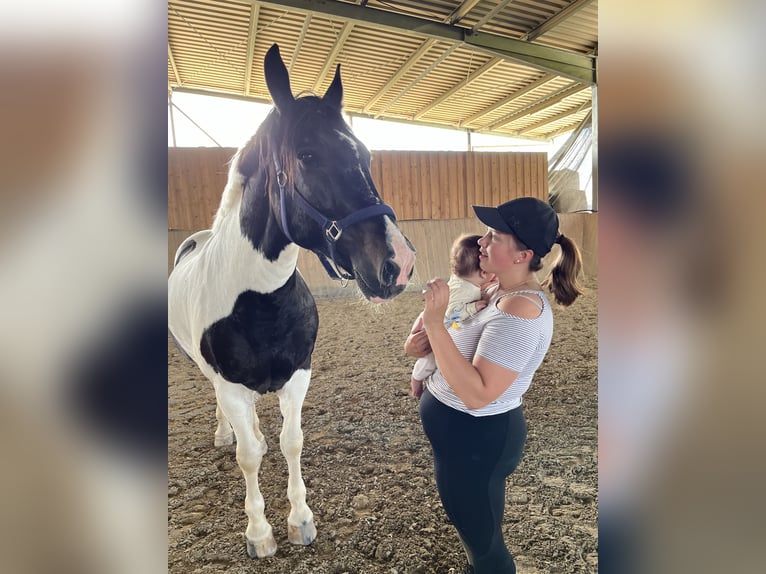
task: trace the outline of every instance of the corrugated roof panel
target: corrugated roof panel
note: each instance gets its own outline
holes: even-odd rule
[[[523,111],[571,86],[573,80],[559,76],[539,86],[535,83],[546,74],[521,62],[500,59],[468,44],[456,44],[445,37],[434,41],[411,30],[383,28],[372,22],[354,21],[348,25],[342,17],[314,12],[306,30],[306,12],[240,0],[168,0],[168,42],[176,69],[168,62],[168,86],[177,86],[176,72],[183,86],[269,100],[263,76],[263,58],[270,45],[278,42],[287,67],[292,65],[291,82],[294,91],[315,90],[321,94],[332,79],[337,63],[342,65],[346,111],[394,118],[417,119],[424,122],[486,130],[508,134],[512,129],[529,131],[524,135],[538,138],[577,121],[568,119],[567,111],[583,98],[587,105],[591,94],[573,95],[524,117]],[[480,23],[480,32],[517,39],[554,18],[573,3],[566,0],[513,0],[497,10],[497,0],[481,0],[454,25],[466,29]],[[597,47],[597,4],[595,0],[532,41],[535,43],[586,55]],[[357,4],[353,9],[359,14],[374,14],[373,8],[443,23],[465,4],[459,0],[369,0],[363,9]],[[251,12],[257,10],[251,68],[247,70]],[[491,60],[498,63],[475,78],[471,75]],[[536,87],[513,100],[508,97],[530,85]],[[250,85],[244,86],[249,71]],[[553,118],[550,125],[543,125],[548,118]],[[337,51],[341,37],[346,39]],[[491,12],[493,17],[482,22]]]

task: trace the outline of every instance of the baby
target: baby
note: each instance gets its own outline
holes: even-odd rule
[[[451,273],[448,283],[450,290],[449,300],[445,318],[448,328],[459,329],[463,320],[475,314],[486,306],[486,302],[481,299],[482,292],[495,278],[494,274],[488,273],[482,270],[479,265],[479,249],[478,242],[480,235],[464,235],[457,238],[452,246],[450,259]],[[436,366],[434,357],[432,353],[425,357],[418,359],[413,368],[411,379],[411,394],[418,399],[423,393],[423,381],[434,372]],[[423,319],[420,315],[413,330],[417,330]]]

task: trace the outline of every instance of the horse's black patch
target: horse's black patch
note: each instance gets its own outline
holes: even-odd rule
[[[208,327],[201,336],[200,349],[206,361],[226,380],[243,385],[260,393],[279,390],[290,378],[297,369],[309,368],[318,328],[318,315],[313,297],[301,276],[295,272],[285,285],[268,295],[247,290],[238,296],[231,314]]]

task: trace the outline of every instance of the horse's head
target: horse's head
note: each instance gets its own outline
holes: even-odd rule
[[[265,79],[276,108],[270,114],[266,145],[261,147],[260,161],[271,166],[268,170],[271,211],[287,239],[317,254],[329,268],[335,267],[341,277],[356,279],[363,294],[374,303],[391,298],[403,291],[413,271],[415,255],[411,244],[396,225],[393,210],[382,202],[370,174],[370,152],[356,137],[341,115],[343,91],[338,65],[333,81],[323,97],[307,96],[296,98],[292,94],[288,73],[275,43],[265,56]]]

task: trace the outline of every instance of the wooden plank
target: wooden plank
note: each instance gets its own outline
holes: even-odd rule
[[[523,153],[523,160],[524,170],[523,174],[524,188],[524,196],[536,196],[536,190],[532,189],[530,178],[532,163],[532,157],[530,153]]]
[[[418,152],[409,152],[407,155],[408,184],[407,195],[410,206],[410,217],[407,219],[418,219],[422,218],[421,206],[420,195],[421,197],[420,184],[420,177],[419,170],[420,160]]]
[[[418,219],[431,219],[431,175],[428,163],[428,154],[424,153],[418,153],[418,175],[420,179],[419,188],[420,205],[418,207]]]
[[[489,153],[482,153],[481,156],[482,167],[481,174],[482,180],[480,183],[482,194],[480,198],[480,205],[488,206],[493,203],[492,183],[493,179],[493,154]]]

